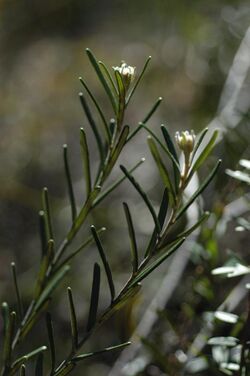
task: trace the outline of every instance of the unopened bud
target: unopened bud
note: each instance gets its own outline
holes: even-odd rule
[[[189,132],[190,131],[183,131],[180,133],[181,132],[176,132],[175,137],[177,143],[179,147],[184,153],[185,154],[191,154],[192,150],[193,152],[195,141],[195,135],[193,131]]]

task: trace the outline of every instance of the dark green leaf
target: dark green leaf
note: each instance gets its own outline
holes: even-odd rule
[[[152,155],[158,168],[160,175],[166,188],[169,190],[171,202],[174,203],[175,201],[175,195],[173,187],[167,170],[159,152],[156,145],[153,140],[149,135],[148,138],[148,144]]]
[[[101,162],[103,162],[105,157],[104,147],[103,146],[101,137],[99,133],[98,128],[92,116],[91,112],[83,95],[83,93],[79,93],[79,97],[83,108],[90,125],[95,137],[97,144],[100,156]]]
[[[10,314],[9,310],[9,306],[7,302],[3,302],[1,307],[1,311],[3,320],[3,334],[5,339],[5,335],[6,336],[9,325]]]
[[[195,200],[204,190],[208,185],[211,181],[217,172],[219,167],[221,163],[221,159],[220,161],[219,159],[212,171],[200,186],[197,190],[191,197],[184,206],[180,209],[175,218],[175,220],[178,220],[184,213],[188,208]]]
[[[108,177],[112,170],[118,158],[122,151],[127,139],[129,132],[129,126],[127,125],[125,125],[122,130],[120,134],[119,138],[115,147],[111,155],[111,157],[106,169],[105,170],[103,175],[103,179],[105,179]]]
[[[178,160],[177,162],[174,157],[166,147],[154,133],[153,131],[143,124],[142,126],[146,129],[149,134],[154,138],[161,147],[171,160],[175,166],[178,171],[179,172],[180,172],[180,168]]]
[[[69,286],[67,290],[68,292],[68,297],[70,309],[71,328],[72,344],[72,351],[76,351],[78,344],[78,328],[76,315],[74,303],[73,298],[72,291],[70,287]]]
[[[43,376],[43,353],[39,353],[39,355],[38,355],[36,363],[35,376]]]
[[[99,64],[103,70],[103,71],[108,79],[110,83],[111,89],[112,87],[113,93],[115,98],[118,97],[118,92],[112,77],[106,65],[101,61],[99,61]]]
[[[182,237],[186,237],[196,230],[197,228],[201,226],[201,224],[207,220],[209,218],[210,214],[207,210],[196,223],[188,229],[184,231],[178,235],[178,238]]]
[[[160,233],[161,229],[157,216],[151,203],[148,197],[139,184],[134,178],[128,171],[125,167],[121,165],[120,167],[123,172],[130,181],[140,195],[143,199],[151,214],[155,224],[157,231],[157,233]]]
[[[91,186],[92,186],[91,182],[91,178],[90,163],[88,146],[85,132],[83,128],[80,128],[80,141],[82,158],[83,160],[84,172],[86,187],[86,193],[88,198],[91,192]]]
[[[82,84],[90,97],[92,100],[102,121],[104,128],[104,130],[106,134],[107,140],[110,141],[111,137],[109,130],[108,124],[106,120],[103,112],[94,96],[81,76],[79,79]]]
[[[51,363],[51,373],[52,375],[55,369],[56,356],[55,349],[54,333],[52,319],[50,314],[48,312],[46,315],[46,323],[48,335],[49,343]]]
[[[119,98],[117,116],[117,122],[118,132],[121,128],[122,124],[124,115],[125,107],[125,98],[126,92],[122,77],[119,71],[116,70],[115,72],[115,76],[117,84],[119,94]]]
[[[126,105],[128,105],[128,104],[135,92],[144,74],[151,59],[151,56],[149,56],[146,61],[142,70],[138,78],[129,95],[126,102]]]
[[[194,158],[194,155],[195,157],[197,150],[198,152],[199,147],[201,144],[205,136],[208,131],[208,128],[205,128],[201,133],[199,137],[199,138],[195,144],[195,145],[192,155],[192,162]]]
[[[185,240],[185,238],[183,238],[177,242],[171,247],[165,251],[164,251],[162,255],[158,257],[147,267],[143,270],[134,278],[130,284],[130,286],[134,286],[135,285],[144,279],[155,269],[163,262],[174,252],[180,247]]]
[[[191,171],[191,175],[199,169],[199,168],[208,156],[212,150],[214,146],[216,139],[218,135],[218,130],[215,130],[212,135],[209,141],[206,145],[204,149],[202,151],[199,156],[194,163],[192,168]]]
[[[115,289],[112,276],[112,273],[108,262],[102,245],[96,230],[94,226],[92,224],[91,228],[92,234],[96,243],[101,259],[103,263],[109,286],[111,297],[111,303],[114,299],[115,295]]]
[[[47,350],[47,348],[46,346],[42,346],[38,348],[29,353],[28,353],[23,356],[22,356],[15,361],[12,366],[13,370],[18,369],[18,368],[22,363],[26,362],[35,356]]]
[[[168,191],[169,190],[165,189],[163,195],[159,211],[158,215],[158,219],[161,227],[161,230],[163,226],[165,221],[168,209],[169,200]],[[147,248],[145,253],[145,257],[147,257],[153,251],[156,244],[157,238],[157,234],[156,227],[153,232]]]
[[[133,269],[133,273],[137,273],[136,272],[138,268],[138,251],[137,246],[135,233],[132,219],[130,211],[128,205],[124,201],[123,205],[129,232],[130,242],[131,256]]]
[[[47,241],[46,230],[45,215],[43,210],[39,211],[39,228],[40,238],[41,244],[42,256],[44,255],[46,251]]]
[[[25,376],[26,374],[26,368],[24,364],[22,364],[20,370],[20,376]]]
[[[7,325],[4,339],[3,350],[3,361],[6,368],[9,368],[11,363],[12,349],[12,342],[14,335],[16,319],[16,314],[14,311],[10,313],[8,321],[8,325]]]
[[[100,267],[97,262],[94,265],[93,279],[92,286],[91,299],[89,313],[87,327],[87,332],[89,332],[95,324],[96,322],[99,298],[100,286]]]
[[[54,290],[59,284],[64,277],[67,272],[69,271],[70,267],[67,265],[66,265],[60,270],[51,278],[46,287],[41,294],[35,305],[34,309],[36,312],[51,295]]]
[[[68,160],[68,149],[66,143],[65,145],[64,143],[63,148],[64,166],[67,184],[69,197],[71,207],[72,217],[72,221],[73,223],[77,215],[77,211],[76,209],[75,198],[73,188],[71,175]]]
[[[44,285],[46,278],[47,271],[53,258],[54,252],[54,242],[53,240],[49,240],[47,245],[47,249],[45,254],[43,257],[41,262],[40,267],[38,274],[37,279],[35,290],[34,297],[36,300],[38,298],[44,286]]]
[[[102,200],[106,197],[126,179],[126,176],[122,176],[121,178],[116,181],[101,194],[95,200],[93,204],[93,207],[97,206]],[[144,164],[145,158],[142,158],[134,167],[129,170],[129,173],[131,173],[137,169],[143,162]]]
[[[72,360],[77,362],[93,356],[99,355],[104,353],[116,350],[121,349],[130,345],[131,343],[132,342],[128,342],[117,345],[105,348],[105,349],[90,353],[79,355],[73,358]]]
[[[43,190],[42,194],[43,212],[44,210],[46,231],[47,240],[52,239],[54,239],[53,234],[52,226],[51,215],[50,207],[48,193],[48,189],[45,187]]]
[[[161,128],[167,147],[169,151],[172,156],[173,157],[172,161],[174,173],[175,183],[175,191],[178,192],[179,183],[180,177],[180,171],[176,166],[176,164],[180,165],[179,164],[178,156],[174,145],[172,141],[166,126],[162,125]],[[175,164],[173,161],[173,159],[177,162]]]
[[[16,267],[15,263],[13,262],[11,263],[12,273],[13,279],[16,296],[17,300],[18,314],[20,320],[22,319],[23,315],[23,305],[19,289],[17,280]]]
[[[114,96],[107,81],[104,76],[96,59],[94,55],[88,47],[86,50],[86,52],[91,63],[95,70],[97,75],[107,94],[109,98],[113,108],[116,113],[117,108],[116,101]]]

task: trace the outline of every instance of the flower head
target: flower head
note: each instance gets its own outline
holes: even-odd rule
[[[180,149],[186,154],[190,155],[192,152],[194,148],[195,140],[195,135],[193,131],[193,129],[190,133],[189,131],[176,132],[175,137],[177,143]]]
[[[123,61],[120,66],[114,67],[113,66],[114,71],[118,71],[122,77],[124,85],[126,89],[129,87],[135,76],[135,72],[136,68],[128,65]]]

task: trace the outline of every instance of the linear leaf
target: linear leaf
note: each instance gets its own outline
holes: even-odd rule
[[[67,290],[68,292],[68,297],[70,309],[71,330],[72,342],[72,351],[76,351],[78,344],[78,328],[76,315],[74,303],[73,298],[72,291],[70,287],[69,286]]]
[[[3,349],[3,362],[6,368],[9,368],[11,363],[12,347],[12,342],[14,334],[16,319],[16,314],[14,311],[10,313],[7,322],[8,323],[6,328],[4,340]]]
[[[95,263],[94,266],[93,278],[91,296],[91,300],[90,304],[88,320],[87,327],[87,332],[89,332],[95,324],[97,315],[98,305],[99,300],[100,284],[100,267],[98,263]]]
[[[160,233],[161,230],[160,225],[158,219],[151,202],[150,201],[148,197],[139,184],[134,178],[122,164],[120,167],[123,172],[135,188],[142,198],[143,199],[151,214],[153,219],[158,233]]]
[[[178,235],[178,238],[182,237],[186,237],[196,230],[199,226],[209,218],[210,214],[210,212],[206,211],[194,225],[189,228]]]
[[[195,156],[197,151],[198,151],[199,147],[201,144],[204,138],[208,131],[208,128],[205,128],[201,133],[199,137],[199,138],[195,144],[195,145],[192,155],[192,160],[190,161],[193,161],[194,157]]]
[[[11,265],[13,279],[15,290],[17,301],[18,313],[20,321],[21,320],[23,316],[23,305],[21,297],[19,288],[17,279],[16,266],[14,262],[12,262]]]
[[[20,368],[20,374],[19,372],[20,376],[25,376],[26,374],[26,368],[24,364],[22,364]]]
[[[158,215],[158,219],[162,230],[167,214],[169,201],[168,191],[165,187],[164,191],[160,207]],[[146,257],[154,250],[154,246],[156,245],[157,238],[157,234],[156,227],[153,232],[147,248],[145,253],[145,257]]]
[[[65,265],[62,269],[57,272],[50,280],[37,301],[35,305],[34,310],[37,311],[50,296],[55,289],[59,284],[69,270],[70,269],[69,265]]]
[[[149,56],[146,61],[142,70],[139,76],[128,97],[126,103],[126,107],[128,104],[135,92],[144,74],[151,59],[151,56]]]
[[[48,312],[46,315],[46,323],[48,335],[49,343],[50,354],[51,362],[51,373],[52,375],[55,369],[56,359],[54,335],[53,325],[51,316]]]
[[[152,116],[155,112],[161,103],[162,101],[162,97],[159,97],[153,106],[141,122],[139,122],[138,126],[132,131],[127,140],[128,143],[143,127],[143,124],[146,124],[148,121]]]
[[[72,221],[74,221],[77,215],[76,205],[75,200],[74,192],[73,188],[71,175],[68,160],[68,149],[67,144],[64,144],[63,147],[63,152],[64,166],[67,184],[69,197],[71,208],[72,217]]]
[[[216,139],[218,135],[218,130],[215,130],[209,141],[195,162],[192,168],[191,173],[193,176],[193,173],[197,171],[198,169],[202,164],[208,156],[212,150],[214,146]]]
[[[82,159],[83,159],[84,173],[86,185],[86,191],[87,197],[89,197],[91,190],[91,185],[92,187],[91,180],[90,162],[89,155],[89,151],[86,136],[85,132],[83,128],[80,128],[80,140]]]
[[[121,349],[130,345],[132,343],[130,342],[126,342],[118,345],[105,348],[105,349],[94,352],[84,354],[76,356],[72,360],[77,362],[93,356],[99,355],[104,353],[116,350]]]
[[[3,334],[4,338],[5,338],[9,324],[10,315],[9,306],[7,302],[3,302],[1,308],[1,312],[3,320]]]
[[[43,256],[46,251],[47,242],[46,229],[45,218],[45,214],[43,210],[42,210],[38,212],[39,218],[39,231],[41,244],[42,256]]]
[[[180,171],[181,170],[177,169],[176,164],[177,163],[179,166],[179,162],[177,153],[174,145],[168,131],[166,126],[162,125],[161,126],[161,130],[166,143],[167,147],[173,158],[176,161],[176,163],[175,164],[172,159],[172,161],[174,173],[175,183],[175,190],[177,193],[179,184],[180,176]]]
[[[137,273],[136,272],[138,268],[138,251],[137,246],[135,233],[133,223],[131,214],[128,206],[126,202],[124,202],[123,205],[124,210],[126,218],[129,234],[130,239],[131,259],[132,259],[133,273]]]
[[[195,200],[204,190],[208,185],[215,175],[221,163],[221,159],[220,161],[219,159],[212,171],[200,186],[197,190],[191,197],[187,202],[179,211],[176,216],[175,220],[178,220],[188,208]]]
[[[69,374],[75,367],[75,363],[72,362],[70,363],[57,371],[57,369],[53,375],[54,376],[65,376]]]
[[[42,346],[38,348],[23,356],[22,356],[15,361],[12,366],[13,370],[14,370],[20,366],[23,362],[27,362],[28,360],[41,353],[47,350],[47,348],[46,346]]]
[[[123,79],[119,71],[115,70],[115,76],[117,84],[119,94],[119,98],[117,114],[117,121],[118,131],[119,131],[122,124],[123,119],[124,115],[125,107],[125,98],[126,92],[124,84]]]
[[[104,172],[103,179],[105,179],[108,177],[112,170],[118,158],[122,151],[127,139],[129,132],[129,126],[127,125],[125,125],[122,130],[120,134],[119,138],[115,147],[111,155],[110,160]]]
[[[51,238],[48,242],[47,247],[46,253],[43,257],[41,262],[40,267],[37,278],[37,280],[35,288],[34,298],[37,299],[39,296],[44,286],[47,271],[50,264],[53,258],[54,252],[54,242]]]
[[[176,202],[175,201],[175,195],[174,191],[168,172],[162,159],[155,143],[151,137],[152,136],[148,136],[148,144],[152,155],[158,168],[160,175],[166,188],[169,190],[170,196],[172,203]]]
[[[43,376],[43,353],[39,353],[37,358],[35,372],[35,376]]]
[[[96,186],[91,193],[85,203],[83,207],[78,215],[69,232],[67,236],[67,241],[70,242],[74,237],[85,220],[88,214],[92,207],[92,205],[94,201],[98,195],[101,189],[101,187],[100,186]],[[57,258],[59,257],[58,255]]]
[[[93,236],[89,236],[87,240],[74,251],[68,256],[63,260],[56,270],[56,271],[60,269],[63,265],[67,264],[73,258],[85,248],[89,245],[93,243]],[[100,234],[106,230],[106,228],[104,227],[100,228],[102,229],[97,230],[97,233]]]
[[[95,200],[93,204],[93,207],[97,206],[101,201],[120,185],[126,178],[126,176],[123,176],[120,178],[112,184],[102,193],[98,196]],[[133,167],[129,170],[129,173],[131,173],[135,171],[143,162],[144,164],[145,158],[141,158],[141,160]]]
[[[98,128],[92,116],[91,112],[85,99],[83,95],[83,93],[79,93],[80,102],[81,102],[83,109],[88,120],[95,137],[100,156],[101,161],[103,162],[105,157],[105,153],[100,134],[98,130]]]
[[[113,79],[107,67],[104,63],[105,62],[99,61],[99,64],[103,70],[103,71],[108,79],[110,83],[110,85],[113,91],[114,96],[117,97],[118,97],[118,92]]]
[[[45,187],[43,188],[42,197],[43,209],[45,217],[45,222],[46,230],[47,240],[55,238],[53,236],[51,216],[50,204],[49,203],[48,191],[47,187]]]
[[[109,130],[108,124],[105,117],[103,112],[94,96],[81,76],[79,79],[81,83],[84,87],[88,94],[92,100],[102,121],[104,128],[104,130],[106,134],[107,140],[110,141],[111,136]]]
[[[109,98],[115,113],[117,109],[115,97],[114,96],[107,81],[104,76],[101,69],[100,68],[99,64],[91,50],[88,48],[86,48],[86,52],[91,63],[95,70],[97,75],[107,94]]]
[[[92,234],[96,243],[101,259],[103,263],[109,286],[111,297],[111,302],[113,302],[115,295],[115,289],[112,276],[112,273],[107,259],[102,245],[96,230],[94,226],[92,224],[91,228]]]
[[[146,124],[142,124],[142,127],[147,130],[147,131],[157,142],[161,147],[165,153],[166,153],[173,163],[180,173],[180,169],[179,162],[175,160],[175,159],[168,149],[160,140],[151,129],[146,126],[144,125]]]
[[[172,247],[168,249],[160,256],[155,260],[147,267],[143,270],[133,279],[130,285],[130,286],[134,286],[135,285],[144,279],[155,269],[163,262],[175,251],[180,247],[185,240],[185,238],[182,238],[182,239],[175,243]]]

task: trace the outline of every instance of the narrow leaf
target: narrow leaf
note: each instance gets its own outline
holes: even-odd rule
[[[49,343],[50,354],[51,362],[51,374],[53,374],[55,369],[56,359],[55,344],[54,337],[54,333],[52,319],[50,314],[48,312],[46,315],[46,323],[48,335]]]
[[[80,102],[81,102],[83,109],[88,120],[95,137],[100,156],[101,161],[103,162],[105,157],[104,147],[103,146],[101,137],[99,133],[98,128],[92,116],[91,112],[83,95],[83,93],[79,93]]]
[[[120,178],[112,184],[102,193],[94,200],[93,207],[97,206],[102,200],[106,197],[122,183],[126,178],[126,176],[123,176]],[[140,166],[145,162],[145,158],[141,158],[141,160],[133,167],[129,170],[130,175],[133,172]]]
[[[24,364],[22,364],[20,370],[20,374],[19,372],[20,376],[25,376],[26,374],[26,368]]]
[[[115,72],[115,76],[117,84],[119,94],[119,98],[117,114],[117,121],[118,131],[120,130],[123,120],[125,108],[125,98],[126,92],[122,77],[119,71],[116,70]]]
[[[89,313],[87,327],[87,332],[89,332],[95,324],[97,315],[98,305],[99,300],[100,284],[100,267],[97,262],[96,264],[95,262],[94,267],[93,278],[91,295],[91,299]]]
[[[115,295],[115,289],[112,276],[112,273],[108,262],[102,245],[96,230],[94,226],[92,224],[91,228],[92,234],[96,243],[101,259],[103,263],[109,286],[111,297],[111,302],[113,302]]]
[[[122,349],[125,347],[129,346],[132,343],[130,342],[126,342],[115,346],[108,347],[102,350],[85,354],[79,355],[73,358],[72,360],[77,362],[93,356],[99,355],[104,353],[116,350]]]
[[[9,306],[7,302],[3,302],[1,307],[1,311],[3,320],[3,335],[5,339],[9,325],[9,323],[10,315]]]
[[[86,136],[85,132],[83,128],[80,128],[80,141],[82,158],[83,160],[84,172],[86,187],[86,191],[87,197],[89,197],[91,190],[91,185],[92,187],[91,180],[90,162],[89,155],[89,151]]]
[[[75,199],[73,188],[71,175],[68,160],[68,148],[66,144],[64,144],[63,147],[63,152],[64,166],[67,184],[69,197],[71,208],[72,218],[73,223],[75,219],[77,215],[77,213]]]
[[[12,262],[11,265],[13,279],[14,285],[17,301],[18,315],[20,320],[22,319],[23,315],[23,305],[19,289],[17,279],[16,266],[14,262]]]
[[[179,172],[180,172],[180,168],[178,160],[177,162],[174,157],[166,147],[155,134],[152,130],[143,124],[142,123],[143,128],[147,130],[147,131],[157,142],[168,156],[171,160]]]
[[[85,242],[74,251],[68,256],[63,260],[56,270],[56,271],[60,269],[63,265],[68,264],[71,259],[73,258],[84,249],[89,245],[93,243],[93,236],[90,236]],[[97,230],[97,233],[100,234],[105,231],[106,231],[106,228],[104,227],[100,228],[102,229]]]
[[[168,191],[169,190],[165,189],[163,195],[159,211],[158,215],[158,219],[162,230],[165,221],[168,209],[169,200]],[[145,257],[146,257],[154,251],[154,248],[156,244],[157,238],[157,234],[156,227],[153,232],[147,248],[145,253]]]
[[[54,252],[54,242],[52,239],[48,241],[46,253],[43,257],[41,262],[40,267],[37,278],[36,286],[35,287],[34,299],[37,299],[39,296],[44,286],[44,285],[46,278],[46,274],[49,266],[53,258]]]
[[[43,352],[47,350],[47,348],[46,346],[42,346],[38,348],[29,353],[22,356],[15,361],[12,366],[13,370],[14,370],[20,366],[23,362],[27,362],[30,359]]]
[[[107,94],[109,98],[113,108],[116,113],[117,106],[116,108],[116,101],[114,96],[110,88],[108,83],[105,78],[96,59],[94,55],[88,47],[86,50],[86,52],[91,63],[95,70],[97,75]]]
[[[157,109],[161,103],[162,101],[162,97],[159,97],[156,102],[144,118],[141,122],[139,122],[138,126],[132,131],[127,140],[128,143],[143,127],[143,125],[147,123],[149,119],[150,119]]]
[[[148,197],[139,184],[134,178],[128,171],[125,167],[121,165],[120,167],[123,172],[135,188],[140,195],[144,201],[150,212],[154,221],[157,231],[157,233],[160,233],[161,229],[157,216],[151,203]]]
[[[173,159],[172,161],[174,173],[175,183],[175,190],[177,193],[179,184],[180,176],[180,171],[176,166],[176,164],[180,165],[179,164],[178,156],[174,145],[168,131],[166,126],[162,125],[161,127],[162,133],[166,143],[168,149],[176,163],[173,162]]]
[[[70,242],[74,237],[82,225],[86,218],[92,208],[92,205],[94,201],[97,197],[101,189],[101,187],[100,186],[96,186],[89,196],[83,207],[78,215],[69,232],[67,236],[67,242]],[[62,255],[59,255],[61,254],[57,255],[57,259]]]
[[[3,360],[4,364],[7,369],[9,368],[11,364],[12,348],[12,342],[14,335],[16,319],[16,314],[14,311],[10,313],[8,321],[8,325],[6,329],[6,332],[4,340],[3,349]]]
[[[155,143],[151,137],[149,135],[148,137],[148,144],[152,155],[158,168],[160,175],[166,188],[169,190],[170,196],[172,203],[176,202],[175,201],[175,195],[174,191],[168,172],[162,159]]]
[[[216,139],[218,135],[218,130],[215,130],[209,141],[199,156],[194,163],[193,168],[192,166],[191,174],[194,175],[192,174],[198,170],[198,169],[202,164],[208,156],[212,150],[214,146]]]
[[[188,208],[195,200],[205,189],[211,181],[217,172],[219,167],[221,163],[221,160],[218,160],[218,161],[213,169],[206,179],[204,181],[197,190],[191,197],[184,206],[180,209],[175,218],[175,221],[179,219]]]
[[[72,291],[70,287],[69,286],[67,290],[68,292],[68,297],[70,309],[71,328],[72,344],[72,351],[76,351],[78,344],[78,328],[76,315],[74,303],[73,298]]]
[[[107,178],[111,172],[118,158],[122,151],[127,139],[129,132],[129,126],[127,125],[125,125],[122,130],[120,134],[119,138],[115,147],[111,155],[110,160],[104,172],[103,176],[103,180]]]
[[[46,287],[43,291],[36,303],[34,309],[35,311],[39,310],[39,309],[43,304],[51,295],[52,293],[59,284],[64,277],[67,272],[69,271],[70,267],[67,265],[66,265],[53,276],[48,283]]]
[[[155,260],[147,267],[138,274],[132,281],[130,285],[131,286],[133,286],[144,279],[155,269],[163,262],[180,247],[185,240],[185,237],[177,242],[170,248],[163,252],[164,253]]]
[[[104,127],[104,130],[106,134],[107,140],[110,141],[111,137],[109,130],[108,124],[106,120],[103,112],[94,96],[81,76],[79,79],[81,83],[84,87],[94,104],[101,119]]]
[[[195,145],[192,155],[192,160],[191,160],[192,162],[194,158],[196,154],[196,153],[198,150],[204,138],[208,131],[208,128],[205,128],[201,133],[199,137],[199,138],[195,144]]]
[[[149,56],[146,61],[142,70],[138,78],[129,95],[126,102],[126,105],[128,105],[128,104],[135,92],[144,74],[151,59],[151,56]]]
[[[37,358],[35,372],[35,376],[43,376],[43,353],[39,353],[38,357]]]
[[[43,190],[42,194],[43,212],[44,210],[46,231],[47,240],[55,238],[53,236],[52,223],[51,218],[51,214],[49,200],[48,193],[48,189],[45,187]]]
[[[42,210],[38,212],[39,216],[39,231],[41,244],[42,256],[43,256],[46,251],[47,240],[46,231],[45,214],[43,210]]]
[[[186,237],[192,233],[199,227],[200,227],[203,222],[204,222],[209,218],[210,214],[207,210],[196,223],[188,229],[184,231],[177,236],[179,237],[177,238]]]
[[[123,206],[124,210],[128,227],[129,235],[130,239],[131,259],[132,259],[133,273],[137,273],[136,272],[138,268],[138,251],[137,246],[135,233],[132,219],[130,211],[128,205],[124,201]]]
[[[113,93],[115,98],[118,97],[118,92],[113,79],[106,65],[101,61],[99,61],[99,64],[103,70],[103,71],[108,79],[110,83],[111,89],[112,87]]]

